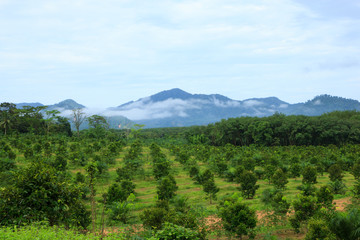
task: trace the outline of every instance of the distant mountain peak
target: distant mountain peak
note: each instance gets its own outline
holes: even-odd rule
[[[174,88],[172,89],[163,91],[158,93],[151,96],[150,97],[151,100],[155,102],[163,101],[171,98],[176,99],[180,99],[185,100],[191,98],[193,95],[178,88]]]
[[[62,108],[68,110],[70,110],[80,108],[85,108],[85,106],[78,103],[72,99],[68,99],[64,100],[58,103],[51,106],[49,107],[54,108]]]

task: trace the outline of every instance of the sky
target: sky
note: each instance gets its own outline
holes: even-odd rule
[[[168,0],[101,0],[31,0],[0,0],[0,102],[40,102],[44,104],[53,104],[69,98],[88,107],[112,107],[173,88],[180,88],[190,93],[221,94],[236,100],[275,96],[289,103],[305,102],[321,94],[327,94],[360,100],[360,1],[356,0]]]

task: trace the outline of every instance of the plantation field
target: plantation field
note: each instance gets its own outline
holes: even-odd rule
[[[126,139],[113,133],[104,138],[74,137],[23,135],[0,140],[1,150],[1,179],[2,197],[7,196],[9,200],[3,199],[0,205],[6,212],[23,206],[14,204],[17,196],[11,186],[22,191],[26,188],[36,188],[37,196],[43,196],[45,205],[52,204],[68,215],[69,222],[61,216],[50,221],[76,229],[80,227],[99,234],[106,232],[111,238],[111,232],[125,232],[123,236],[156,237],[151,229],[151,221],[164,221],[179,224],[185,218],[184,227],[191,222],[192,230],[208,229],[206,239],[226,239],[226,230],[221,225],[221,209],[225,200],[230,197],[236,198],[256,212],[257,222],[255,230],[259,239],[304,239],[308,230],[307,219],[300,219],[299,233],[295,233],[289,220],[297,210],[294,204],[303,195],[313,196],[320,200],[319,190],[326,185],[332,200],[333,211],[339,210],[344,211],[344,205],[350,204],[356,197],[354,187],[358,182],[355,177],[359,176],[360,145],[328,146],[282,146],[266,147],[260,146],[236,147],[229,144],[223,147],[198,144],[168,143],[161,141],[143,141],[135,137]],[[79,194],[76,201],[68,199],[66,205],[62,206],[58,196],[53,198],[50,190],[46,190],[49,184],[42,183],[38,176],[53,173],[45,177],[50,181],[76,188]],[[26,223],[50,219],[46,214],[34,215],[34,219],[22,216],[22,212],[1,218],[2,225],[11,225],[21,222]],[[156,213],[147,211],[161,208],[159,200],[165,200],[167,205],[163,208],[174,215],[162,216],[164,220],[155,220],[150,217]],[[73,219],[76,215],[65,209],[76,203],[81,210],[81,203],[89,211],[89,215]],[[315,182],[306,185],[304,178],[306,168],[315,170]],[[281,194],[277,204],[289,204],[285,210],[276,205],[272,191]],[[175,181],[175,189],[167,190],[172,180],[167,176],[172,176]],[[332,207],[318,200],[315,204],[327,209]],[[255,181],[253,185],[244,178],[245,174]],[[40,171],[32,176],[28,171],[33,166],[37,166],[30,171]],[[163,191],[170,191],[170,195],[162,196]],[[34,187],[34,182],[41,184],[40,188]],[[159,190],[166,178],[168,182]],[[188,215],[177,215],[183,211]],[[210,186],[208,191],[204,191],[206,186]],[[27,211],[36,211],[36,206],[32,209]],[[23,181],[21,186],[15,183]],[[24,187],[24,183],[33,183]],[[280,177],[273,177],[279,172]],[[278,211],[276,216],[271,213]],[[191,221],[186,218],[192,216]],[[40,191],[49,191],[44,194]],[[25,195],[30,198],[35,196]]]

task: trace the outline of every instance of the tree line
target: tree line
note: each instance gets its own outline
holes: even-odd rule
[[[231,144],[237,146],[248,146],[253,144],[265,146],[316,145],[328,145],[332,144],[337,145],[352,144],[356,144],[360,143],[360,112],[356,111],[334,111],[336,112],[327,113],[320,116],[313,116],[295,115],[287,116],[283,114],[276,113],[272,116],[259,118],[257,117],[244,117],[224,119],[218,122],[204,126],[190,127],[186,134],[186,139],[192,144],[203,143],[216,146],[223,146],[227,144]]]

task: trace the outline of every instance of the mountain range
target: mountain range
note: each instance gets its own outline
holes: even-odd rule
[[[217,94],[191,94],[178,88],[163,91],[148,97],[141,98],[137,100],[122,104],[115,107],[111,107],[95,113],[84,106],[70,99],[49,106],[48,109],[58,109],[65,115],[71,114],[71,110],[77,108],[83,108],[88,115],[95,114],[106,116],[110,123],[110,127],[115,128],[126,128],[131,127],[134,123],[143,124],[148,128],[161,127],[173,127],[197,125],[204,125],[225,119],[235,117],[249,116],[258,117],[270,116],[277,112],[287,115],[304,115],[313,116],[320,115],[327,112],[350,110],[360,110],[360,102],[356,100],[327,95],[320,95],[304,103],[289,104],[275,97],[261,98],[253,98],[240,101],[231,99],[225,96]],[[27,105],[36,106],[41,106],[41,103],[19,103],[18,107]]]

